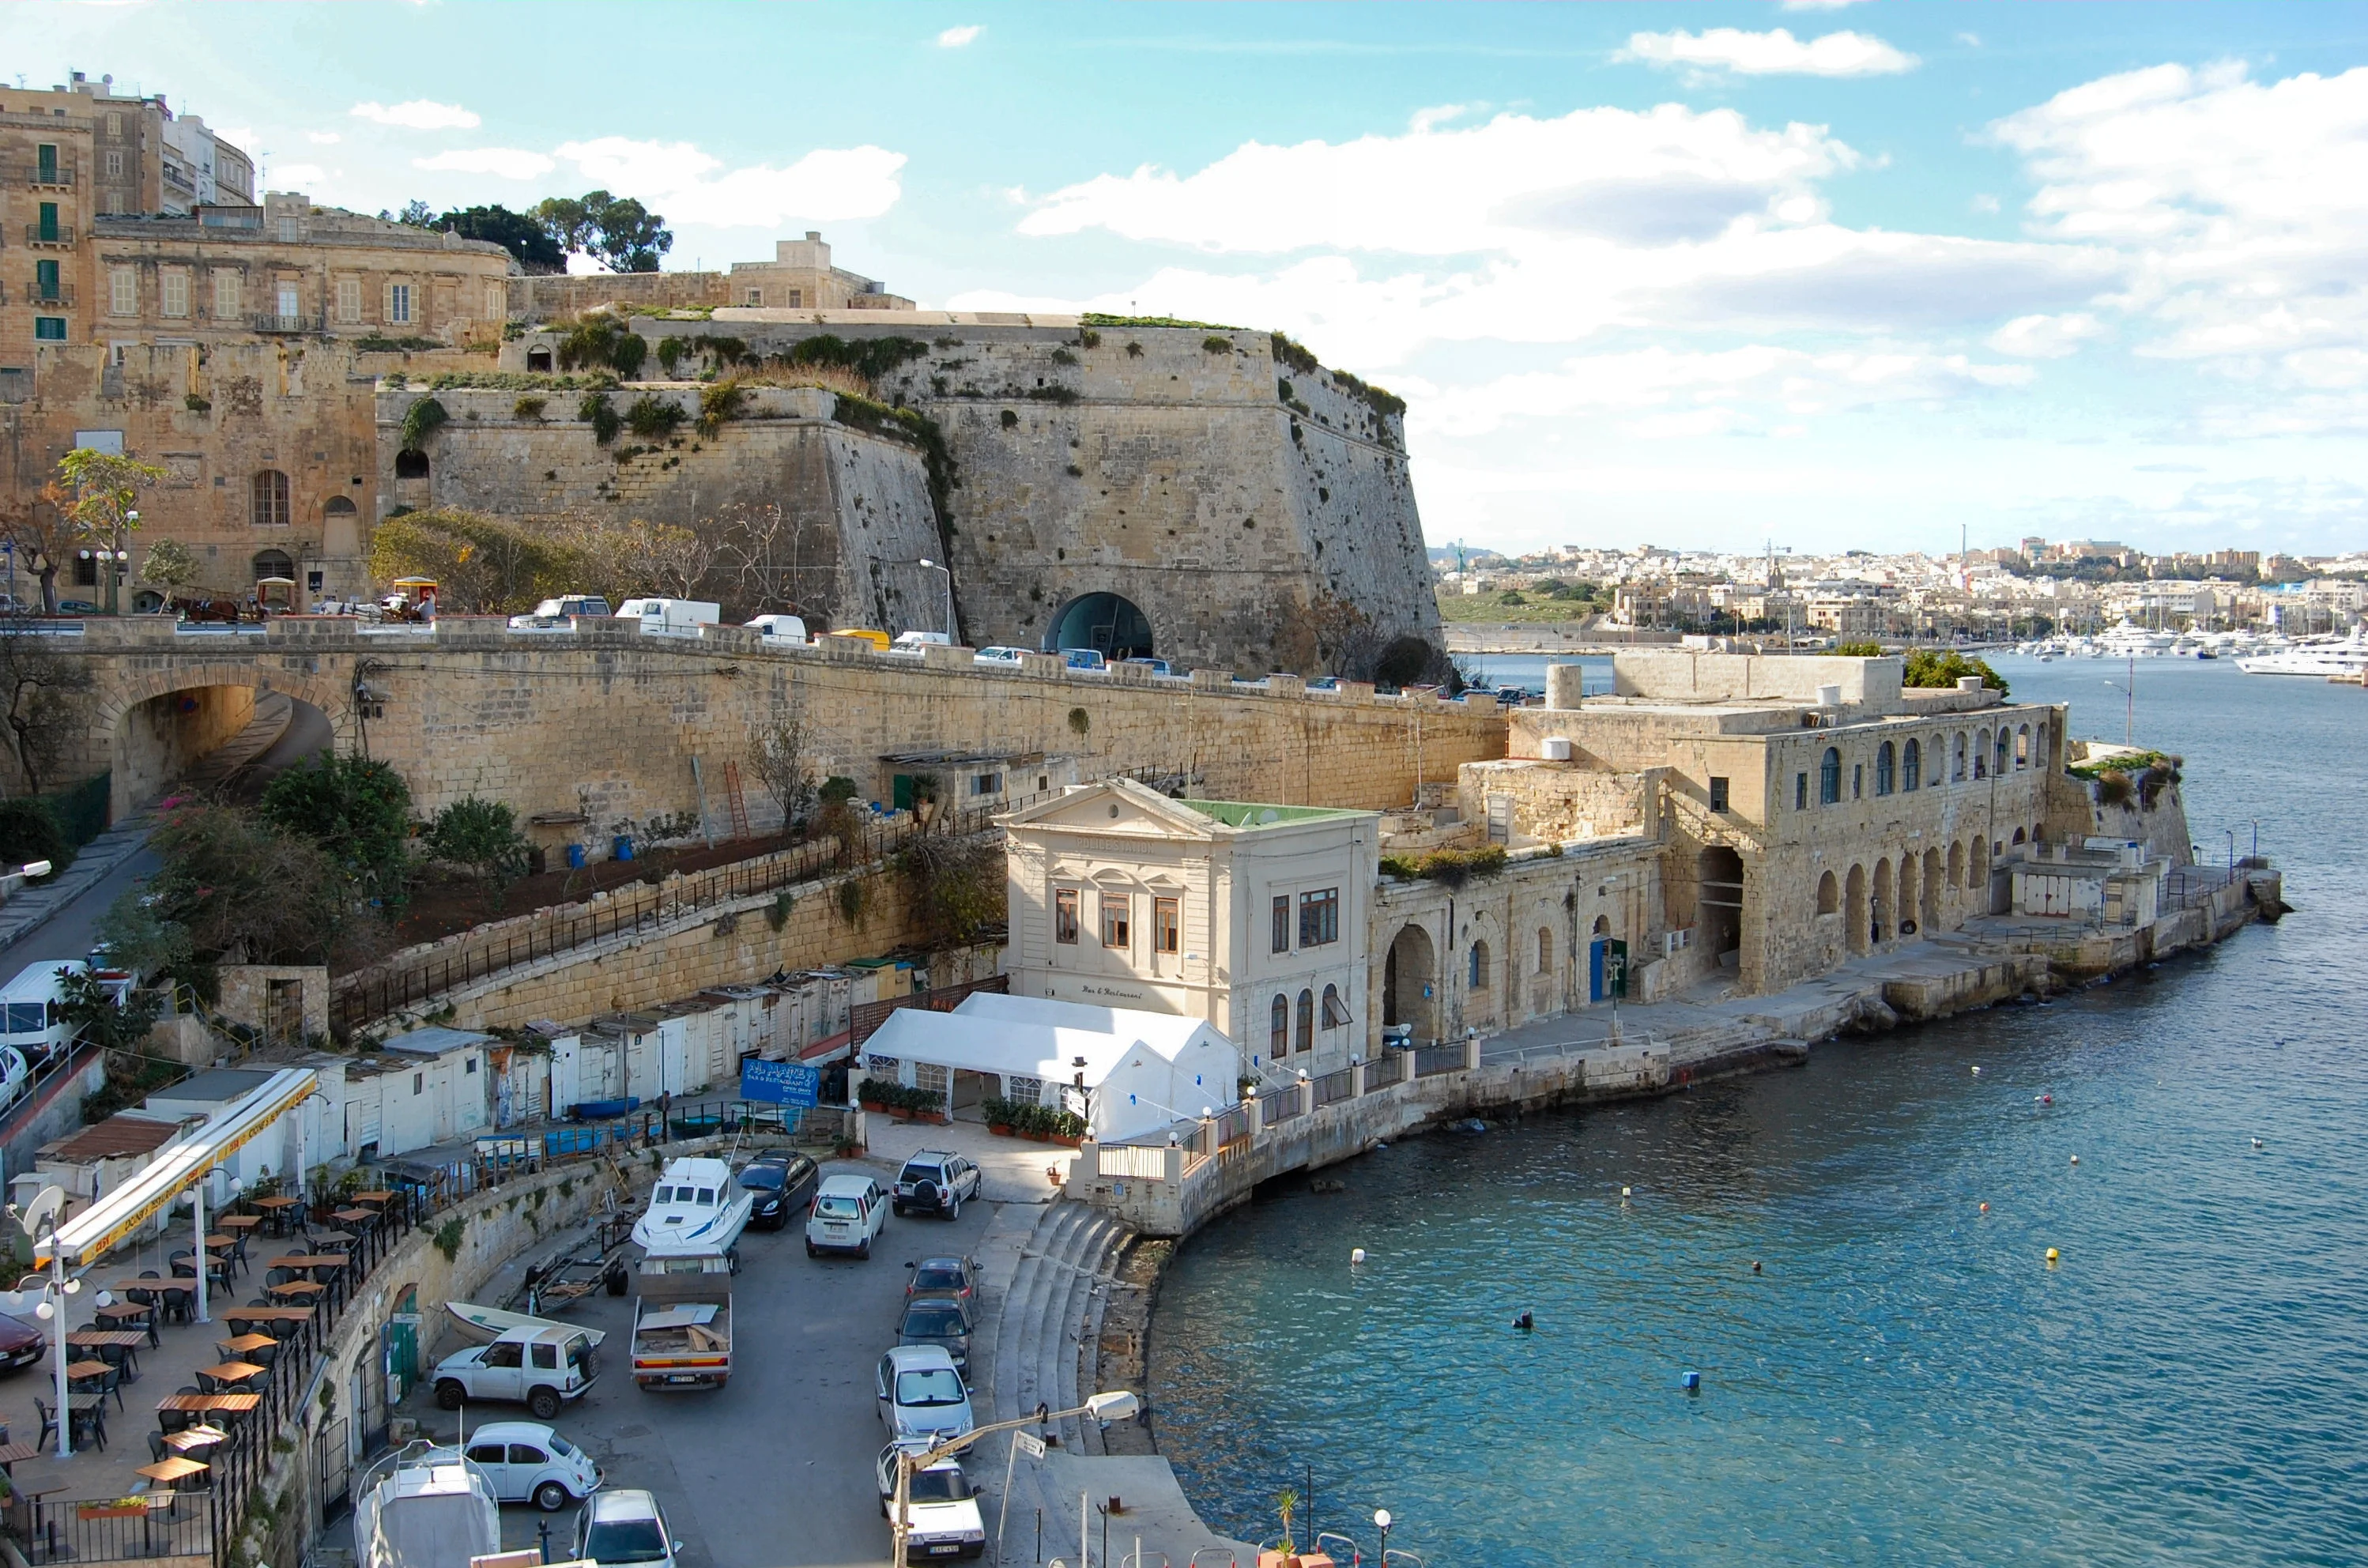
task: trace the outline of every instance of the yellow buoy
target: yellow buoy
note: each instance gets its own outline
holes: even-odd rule
[[[2058,1249],[2051,1246],[2047,1251],[2045,1256],[2047,1262],[2051,1265],[2057,1263],[2059,1256]]]

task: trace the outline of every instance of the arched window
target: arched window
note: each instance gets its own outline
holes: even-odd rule
[[[1273,999],[1270,1009],[1269,1058],[1278,1059],[1289,1051],[1289,1002],[1285,995],[1278,994]]]
[[[1353,1020],[1341,998],[1337,985],[1327,983],[1324,990],[1319,1016],[1320,1026],[1326,1029],[1345,1027]]]
[[[1312,1051],[1314,1046],[1315,1018],[1315,997],[1312,990],[1304,989],[1299,994],[1297,1006],[1298,1027],[1298,1051],[1304,1052]]]
[[[1551,928],[1542,926],[1537,932],[1537,972],[1542,975],[1553,973],[1554,965],[1554,939]]]
[[[251,482],[250,522],[256,528],[287,528],[291,522],[290,482],[285,474],[276,470],[263,470],[255,474]]]
[[[1838,748],[1829,747],[1825,750],[1820,763],[1819,797],[1821,804],[1828,805],[1839,803],[1840,797],[1841,765]]]
[[[1916,791],[1921,787],[1922,754],[1919,743],[1914,739],[1908,739],[1903,748],[1901,786],[1903,792]]]
[[[1820,915],[1831,915],[1839,912],[1839,886],[1835,875],[1829,870],[1823,873],[1817,885],[1816,901],[1816,912]]]
[[[2002,726],[1996,735],[1993,772],[1998,776],[2003,776],[2009,771],[2012,744],[2010,732]]]
[[[258,580],[268,577],[292,578],[293,563],[289,555],[278,550],[267,550],[257,553],[251,562],[254,576]]]
[[[1954,736],[1953,759],[1951,777],[1954,782],[1964,782],[1967,776],[1967,740],[1964,733],[1961,732]]]
[[[2019,769],[2026,767],[2030,765],[2032,755],[2032,729],[2026,724],[2017,729],[2015,742],[2014,765]]]
[[[2026,833],[2022,827],[2018,826],[2013,833],[2012,843],[2017,846],[2022,846],[2026,841]]]
[[[1611,928],[1608,916],[1600,915],[1594,921],[1591,934],[1600,937],[1609,937]]]
[[[1878,748],[1875,769],[1875,792],[1877,796],[1887,796],[1895,792],[1896,770],[1896,753],[1894,744],[1884,740]]]
[[[1489,956],[1486,942],[1483,940],[1474,942],[1470,949],[1467,964],[1467,989],[1476,991],[1486,987],[1489,982]]]
[[[1972,758],[1974,778],[1978,780],[1988,777],[1988,761],[1990,751],[1990,735],[1988,731],[1983,730],[1975,737]]]
[[[427,479],[430,473],[429,460],[424,452],[416,449],[405,449],[397,453],[395,460],[395,476],[399,479]]]
[[[323,510],[324,517],[354,517],[358,515],[358,507],[352,500],[343,495],[333,495],[324,504]]]
[[[551,350],[545,347],[531,347],[527,352],[527,368],[529,372],[547,373],[552,369],[552,355]]]

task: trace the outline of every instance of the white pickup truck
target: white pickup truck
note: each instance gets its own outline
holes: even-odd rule
[[[732,1371],[731,1264],[726,1256],[713,1256],[644,1258],[636,1279],[637,1297],[632,1346],[632,1376],[643,1390],[723,1388]]]

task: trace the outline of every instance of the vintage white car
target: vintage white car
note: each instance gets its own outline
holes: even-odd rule
[[[468,1434],[465,1458],[485,1471],[500,1502],[531,1502],[545,1512],[554,1512],[591,1495],[601,1484],[601,1472],[586,1452],[544,1425],[520,1422],[490,1423]]]
[[[907,1559],[980,1556],[986,1538],[978,1500],[955,1458],[948,1456],[914,1473],[907,1485]],[[897,1463],[902,1446],[893,1443],[882,1451],[875,1467],[882,1515],[894,1524]]]

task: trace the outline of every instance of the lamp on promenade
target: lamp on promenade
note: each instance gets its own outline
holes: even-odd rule
[[[1088,1414],[1103,1423],[1132,1418],[1140,1407],[1137,1395],[1125,1390],[1096,1393],[1079,1406],[1054,1412],[1041,1404],[1030,1415],[984,1426],[926,1448],[899,1448],[895,1492],[892,1506],[893,1559],[894,1568],[907,1568],[906,1549],[909,1533],[910,1481],[913,1475],[945,1457],[960,1452],[987,1435]]]
[[[1373,1520],[1381,1534],[1381,1549],[1379,1560],[1385,1564],[1388,1557],[1387,1540],[1392,1522],[1392,1516],[1386,1508],[1375,1510]]]
[[[939,572],[944,575],[944,630],[951,642],[954,632],[954,623],[950,567],[938,563],[928,558],[919,558],[916,562],[919,567]]]

